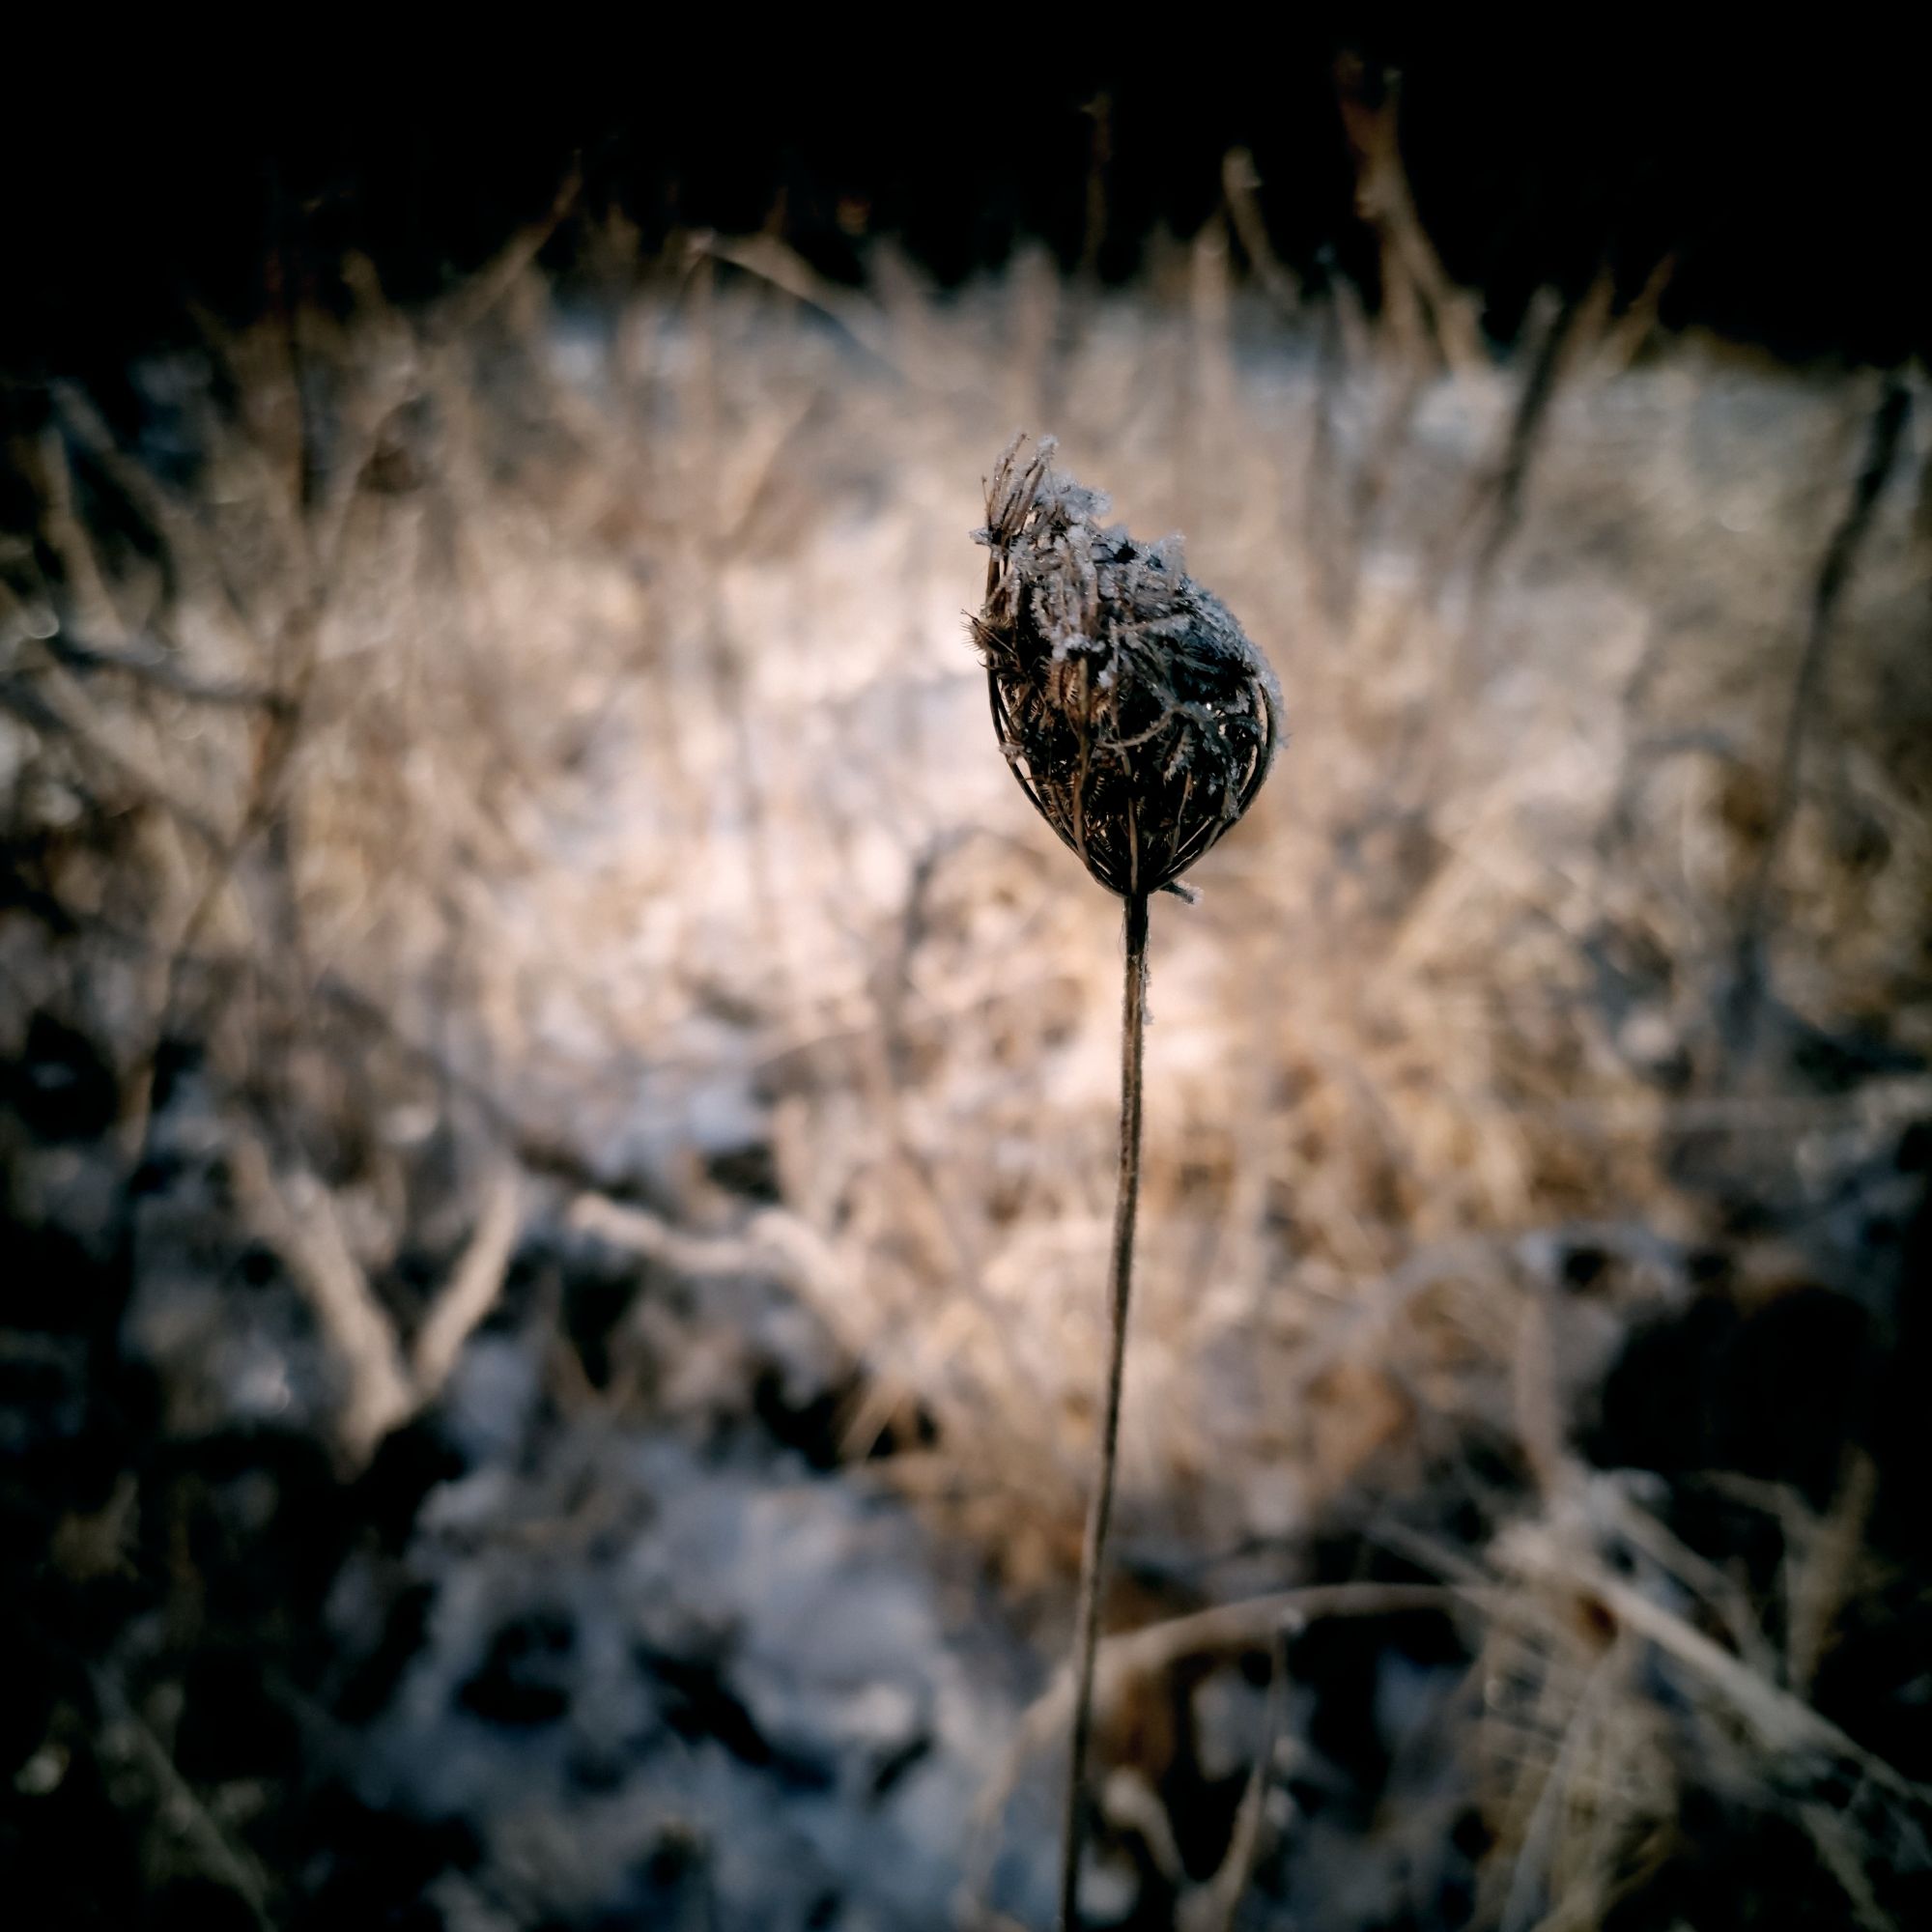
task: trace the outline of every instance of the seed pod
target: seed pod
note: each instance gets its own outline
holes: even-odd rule
[[[1027,457],[1018,438],[1000,458],[987,491],[987,525],[974,536],[991,550],[984,608],[973,626],[987,668],[993,718],[1007,760],[1032,803],[1104,887],[1130,899],[1165,888],[1185,894],[1175,882],[1245,811],[1265,777],[1281,733],[1282,697],[1275,675],[1224,605],[1183,573],[1179,538],[1139,544],[1120,526],[1102,526],[1109,501],[1048,466],[1057,444],[1047,438]]]

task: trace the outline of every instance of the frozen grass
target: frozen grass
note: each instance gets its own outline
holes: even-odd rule
[[[606,306],[560,311],[521,252],[436,314],[398,314],[360,269],[347,323],[304,313],[137,372],[139,429],[70,390],[15,456],[41,521],[4,558],[0,759],[23,907],[0,925],[0,1047],[25,1057],[30,1014],[56,1011],[111,1048],[128,1165],[152,1149],[177,1042],[193,1041],[235,1140],[238,1208],[311,1295],[341,1370],[326,1412],[351,1463],[438,1387],[529,1219],[621,1194],[670,1265],[756,1262],[808,1299],[864,1368],[843,1444],[930,1439],[884,1466],[1025,1603],[1065,1588],[1091,1456],[1113,1161],[1120,927],[1000,768],[964,611],[978,599],[983,464],[1016,427],[1052,431],[1137,530],[1172,529],[1279,669],[1293,742],[1251,814],[1198,869],[1203,904],[1156,906],[1140,1290],[1122,1421],[1120,1534],[1130,1550],[1237,1555],[1218,1589],[1280,1578],[1314,1529],[1421,1493],[1480,1439],[1528,1477],[1503,1535],[1464,1545],[1387,1527],[1455,1608],[1478,1660],[1470,1708],[1493,1923],[1591,1925],[1662,1856],[1682,1788],[1707,1779],[1797,1817],[1861,1924],[1888,1919],[1868,1867],[1923,1868],[1923,1793],[1806,1701],[1842,1608],[1867,1587],[1856,1457],[1833,1499],[1760,1496],[1785,1551],[1774,1603],[1673,1537],[1641,1481],[1578,1461],[1577,1412],[1634,1324],[1689,1300],[1697,1252],[1721,1248],[1743,1303],[1804,1278],[1889,1310],[1889,1274],[1843,1214],[1932,1099],[1924,536],[1911,503],[1928,435],[1864,376],[1795,378],[1687,342],[1638,351],[1643,322],[1586,306],[1495,367],[1463,325],[1282,312],[1233,287],[1218,225],[1136,298],[1076,294],[1039,266],[945,301],[888,262],[868,295],[827,290],[771,243],[694,251]],[[1293,1852],[1293,1820],[1254,1806],[1243,1860]],[[393,1292],[404,1253],[442,1258],[425,1312]],[[1206,1645],[1267,1650],[1286,1598]],[[729,1178],[769,1152],[773,1199],[749,1208]],[[1592,1293],[1561,1291],[1577,1251],[1601,1263]],[[1226,1882],[1188,1910],[1233,1914]]]

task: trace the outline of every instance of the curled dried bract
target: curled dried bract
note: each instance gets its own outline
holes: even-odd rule
[[[1224,604],[1183,573],[1178,538],[1139,543],[1121,526],[1102,526],[1108,500],[1049,467],[1057,444],[1043,439],[1029,455],[1018,438],[1001,457],[988,488],[986,526],[974,535],[991,551],[984,606],[974,626],[986,664],[994,721],[1009,763],[1033,803],[1101,884],[1127,898],[1168,888],[1242,815],[1265,776],[1281,734],[1282,696],[1273,672]]]

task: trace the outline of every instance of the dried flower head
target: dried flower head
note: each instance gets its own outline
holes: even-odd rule
[[[1103,886],[1128,898],[1168,888],[1241,816],[1267,773],[1281,731],[1282,698],[1273,671],[1222,603],[1183,573],[1179,538],[1140,544],[1120,526],[1102,526],[1109,500],[1049,467],[1057,443],[1043,438],[1029,457],[1019,438],[1003,453],[988,488],[987,525],[974,535],[991,551],[984,607],[974,627],[986,664],[993,715],[1004,753],[1032,802]]]

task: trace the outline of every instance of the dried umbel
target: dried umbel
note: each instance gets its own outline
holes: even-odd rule
[[[1037,808],[1098,880],[1126,902],[1120,1166],[1109,1272],[1110,1341],[1100,1417],[1099,1466],[1085,1531],[1072,1672],[1074,1688],[1058,1921],[1064,1932],[1079,1932],[1079,1875],[1087,1831],[1086,1779],[1105,1550],[1115,1481],[1139,1184],[1150,895],[1167,889],[1242,815],[1265,777],[1281,732],[1281,694],[1272,672],[1225,607],[1183,573],[1177,539],[1150,546],[1099,522],[1107,502],[1049,467],[1055,444],[1043,440],[1028,459],[1018,439],[1003,455],[988,488],[987,525],[976,536],[991,550],[985,605],[974,626],[985,657],[994,720],[1008,762]]]
[[[991,550],[985,605],[974,627],[986,663],[994,720],[1006,756],[1032,802],[1103,886],[1128,898],[1168,888],[1242,815],[1267,773],[1281,731],[1282,697],[1274,674],[1224,605],[1183,572],[1178,537],[1148,545],[1102,522],[1108,499],[1049,468],[1056,444],[1043,439],[1029,457],[1018,439],[1004,452],[988,487],[987,524],[975,537]]]

